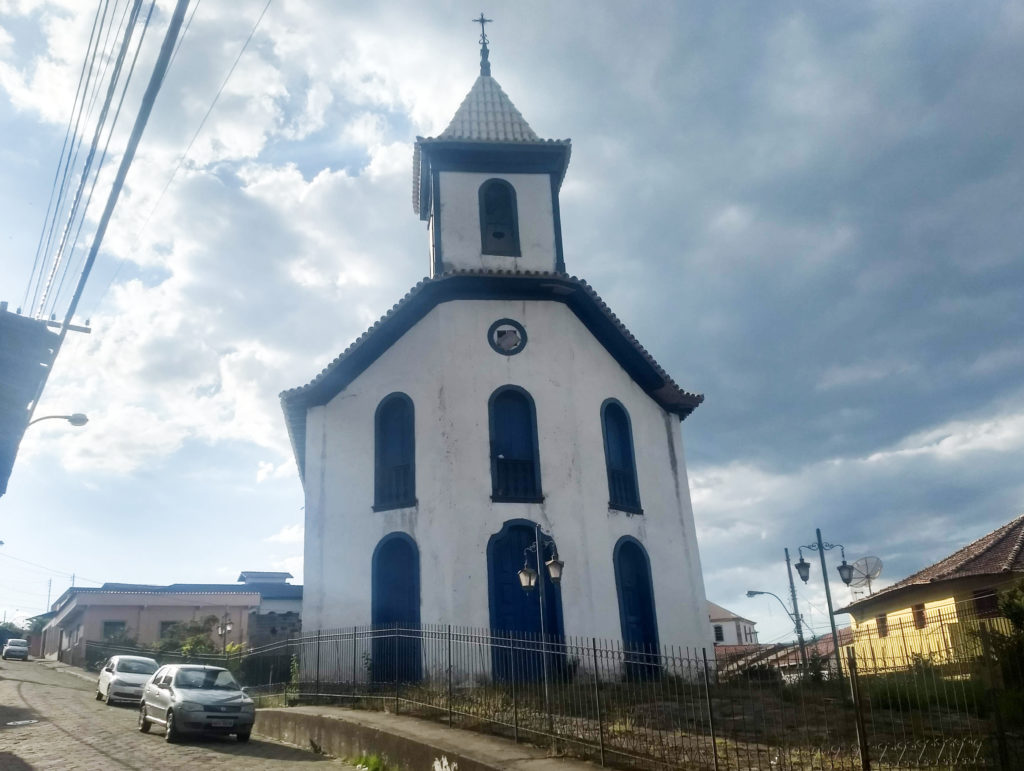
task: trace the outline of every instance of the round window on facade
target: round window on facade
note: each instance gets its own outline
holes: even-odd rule
[[[511,319],[504,318],[496,321],[490,326],[487,335],[488,341],[493,350],[502,355],[510,356],[519,353],[525,347],[527,340],[526,330],[520,323]]]

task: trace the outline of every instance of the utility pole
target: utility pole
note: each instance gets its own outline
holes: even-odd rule
[[[790,557],[787,546],[784,549],[793,609],[793,618],[797,632],[801,661],[804,673],[806,674],[808,664],[807,659],[805,642],[802,629],[802,624],[797,602],[797,597],[792,573]]]
[[[51,593],[52,587],[52,578],[48,580],[48,588],[46,608],[45,607],[46,612],[49,612],[50,608]]]

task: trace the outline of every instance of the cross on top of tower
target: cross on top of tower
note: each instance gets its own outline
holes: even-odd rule
[[[486,23],[492,23],[493,20],[486,18],[482,11],[480,17],[476,19],[470,20],[474,23],[479,23],[481,27],[481,34],[480,38],[481,50],[481,57],[480,74],[486,76],[490,76],[489,51],[487,47],[488,40],[485,28]]]

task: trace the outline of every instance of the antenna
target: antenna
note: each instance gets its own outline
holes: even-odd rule
[[[877,578],[880,574],[882,570],[883,564],[880,558],[873,556],[868,556],[857,559],[853,564],[853,578],[850,583],[850,588],[858,587],[866,585],[868,589],[868,594],[871,595],[871,581]]]

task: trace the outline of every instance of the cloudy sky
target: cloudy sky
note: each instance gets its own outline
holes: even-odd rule
[[[492,2],[489,6],[492,73],[540,136],[573,139],[573,158],[561,196],[567,270],[589,281],[678,383],[707,397],[683,428],[708,597],[758,622],[763,641],[785,638],[789,624],[775,600],[744,598],[748,588],[787,592],[782,550],[813,542],[815,526],[853,558],[879,555],[889,582],[906,576],[1022,513],[1024,433],[1024,95],[1024,4],[1019,2],[735,3]],[[286,569],[301,580],[302,494],[276,394],[308,381],[428,271],[426,231],[410,207],[413,138],[442,131],[478,73],[477,3],[273,1],[212,113],[171,178],[266,1],[201,2],[163,87],[79,311],[94,332],[70,335],[36,415],[86,411],[86,428],[49,420],[28,430],[0,515],[0,606],[10,618],[36,614],[71,583],[233,581],[241,569]],[[0,0],[0,299],[23,304],[96,5],[78,0]],[[173,3],[159,0],[112,150],[122,147]],[[802,611],[816,632],[828,629],[817,563],[810,584],[799,589]],[[82,242],[98,217],[117,158],[106,164]],[[66,285],[52,302],[63,311],[70,295]]]

